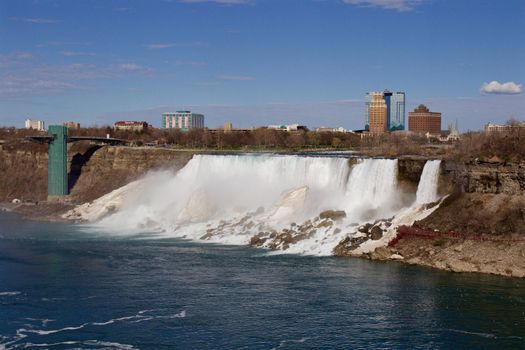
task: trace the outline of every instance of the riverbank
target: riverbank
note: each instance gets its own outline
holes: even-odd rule
[[[483,273],[521,278],[525,278],[525,240],[523,235],[514,235],[506,237],[497,237],[489,235],[478,236],[451,235],[427,230],[434,235],[404,235],[400,233],[393,244],[376,250],[365,257],[375,260],[393,260],[408,264],[424,266],[452,272],[466,272]]]

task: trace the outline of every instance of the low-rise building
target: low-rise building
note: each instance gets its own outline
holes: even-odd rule
[[[484,127],[484,131],[489,134],[494,133],[508,133],[515,130],[525,130],[525,122],[521,123],[507,124],[503,125],[490,123],[489,121]]]
[[[233,129],[233,124],[230,122],[225,122],[223,126],[223,130],[226,132],[231,132]]]
[[[26,119],[25,122],[25,128],[27,129],[31,129],[41,131],[45,131],[45,122],[41,120],[36,120]]]
[[[319,127],[314,130],[317,132],[337,132],[344,133],[351,132],[342,127],[334,128],[325,127],[323,126],[324,127]]]
[[[184,110],[174,112],[167,112],[162,114],[161,124],[161,128],[168,129],[177,129],[185,131],[192,129],[201,128],[205,128],[204,121],[204,115],[202,114],[193,113],[190,111]]]
[[[282,131],[286,131],[290,132],[291,131],[308,130],[307,127],[302,125],[297,124],[283,125],[268,125],[267,128],[270,129],[278,130]]]
[[[80,123],[78,122],[71,121],[67,121],[63,123],[63,126],[65,126],[69,129],[80,129]]]
[[[114,126],[115,130],[121,130],[138,131],[142,131],[148,128],[149,126],[147,122],[143,121],[118,121],[114,123]]]

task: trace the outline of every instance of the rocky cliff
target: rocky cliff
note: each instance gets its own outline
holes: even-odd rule
[[[443,173],[451,177],[460,191],[468,193],[481,193],[500,194],[500,193],[513,195],[525,193],[525,162],[515,163],[509,163],[494,160],[490,161],[474,161],[463,163],[452,161],[446,161]]]
[[[88,143],[71,144],[68,150],[69,163],[70,167],[68,177],[70,188],[70,198],[73,202],[80,203],[93,200],[139,177],[148,171],[157,168],[180,169],[191,159],[192,153],[182,152],[167,149],[139,148],[104,146],[95,146]],[[0,201],[10,201],[16,198],[25,201],[42,201],[47,199],[47,153],[45,147],[32,147],[28,149],[21,148],[0,150]]]

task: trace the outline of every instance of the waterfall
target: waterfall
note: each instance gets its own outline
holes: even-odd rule
[[[361,213],[379,210],[379,216],[384,215],[388,216],[397,206],[398,202],[398,187],[397,183],[398,163],[397,159],[364,159],[354,166],[349,178],[346,192],[349,202],[347,209],[350,213]]]
[[[252,238],[261,233],[290,232],[290,228],[303,227],[304,231],[296,231],[302,238],[287,244],[287,252],[321,255],[330,255],[333,249],[341,240],[355,232],[360,224],[387,219],[409,217],[412,221],[418,209],[410,206],[413,196],[406,195],[397,184],[398,163],[397,159],[361,159],[351,167],[347,158],[280,155],[245,155],[195,155],[184,168],[175,174],[169,171],[158,171],[147,174],[144,178],[112,192],[92,202],[78,207],[69,214],[71,218],[82,218],[91,222],[90,226],[95,230],[123,235],[151,233],[156,237],[180,237],[198,240],[203,239],[225,244],[248,244]],[[418,201],[435,201],[439,161],[429,161],[424,168],[417,194]],[[324,225],[320,214],[326,210],[344,212],[343,218]],[[395,219],[396,224],[411,223],[403,219]],[[407,210],[417,210],[407,216]]]
[[[333,208],[340,200],[338,198],[343,196],[349,172],[348,160],[344,158],[255,155],[225,156],[196,155],[175,175],[168,172],[154,173],[144,179],[145,184],[127,195],[120,210],[104,219],[102,223],[117,228],[131,229],[158,223],[163,229],[185,223],[215,220],[225,220],[263,208],[267,211],[271,210],[286,192],[306,186],[309,190],[301,211],[290,216],[286,221],[299,220],[309,216],[318,215],[320,211]]]
[[[431,203],[436,201],[439,199],[438,192],[438,183],[440,172],[440,168],[441,160],[430,160],[426,162],[420,178],[416,195],[416,203],[419,204]]]

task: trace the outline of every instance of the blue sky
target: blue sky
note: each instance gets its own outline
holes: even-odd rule
[[[341,126],[352,129],[363,128],[365,92],[386,89],[407,92],[407,111],[422,103],[443,114],[443,126],[459,117],[461,130],[479,129],[488,121],[503,122],[512,117],[525,121],[525,0],[170,0],[0,0],[0,125],[22,126],[24,118],[44,119],[49,124],[75,119],[86,125],[105,125],[124,118],[146,120],[159,126],[161,112],[184,109],[205,113],[207,126],[216,127],[228,120],[240,127],[297,122],[310,126]]]

